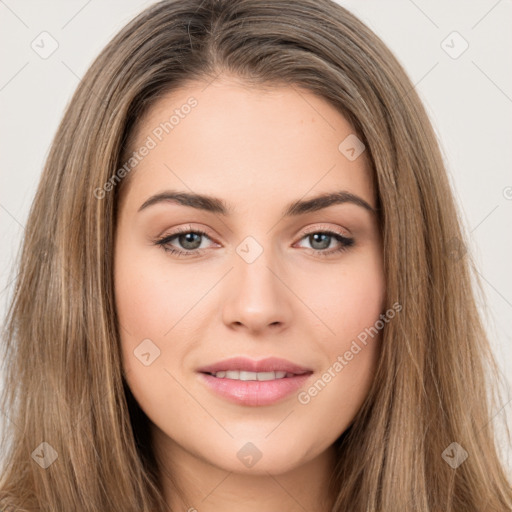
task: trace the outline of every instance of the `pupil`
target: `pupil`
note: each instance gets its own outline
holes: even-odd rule
[[[329,247],[330,237],[330,235],[319,233],[318,233],[311,235],[313,239],[313,240],[312,244],[313,248],[321,249],[325,249]],[[323,244],[321,241],[320,243],[320,247],[315,247],[314,244],[318,241],[316,240],[323,237],[324,239]]]
[[[190,250],[198,248],[200,245],[200,235],[196,233],[188,233],[180,236],[180,244],[185,248]],[[197,237],[197,239],[194,243],[193,237]],[[187,244],[191,244],[191,246],[189,245]]]

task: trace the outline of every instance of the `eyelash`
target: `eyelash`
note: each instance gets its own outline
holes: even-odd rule
[[[155,241],[155,245],[159,246],[166,252],[179,257],[181,256],[190,257],[199,256],[207,249],[200,249],[184,251],[168,245],[170,241],[180,235],[194,233],[211,239],[207,233],[201,229],[179,228],[173,233],[165,236]],[[325,257],[348,250],[348,249],[354,245],[354,239],[352,238],[346,237],[336,232],[328,230],[317,230],[306,233],[301,239],[314,234],[324,234],[334,238],[342,244],[336,249],[322,250],[310,249],[322,257]]]

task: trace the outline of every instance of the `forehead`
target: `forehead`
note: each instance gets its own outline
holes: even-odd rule
[[[319,192],[344,189],[365,197],[369,203],[375,206],[374,190],[371,171],[365,152],[351,162],[339,148],[341,142],[354,135],[354,129],[338,110],[324,99],[298,86],[253,87],[236,80],[221,78],[209,84],[205,82],[192,82],[159,98],[138,122],[130,150],[137,151],[146,146],[151,148],[131,172],[130,185],[139,197],[157,192],[166,187],[226,197],[229,203],[236,204],[238,198],[251,196],[269,199],[288,196],[297,198],[308,194],[308,190]]]

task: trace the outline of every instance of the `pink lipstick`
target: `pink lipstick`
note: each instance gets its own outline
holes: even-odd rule
[[[254,406],[270,405],[279,401],[301,388],[312,373],[312,370],[283,359],[272,357],[256,361],[245,357],[236,357],[199,368],[198,371],[201,379],[210,390],[224,398],[239,405]]]

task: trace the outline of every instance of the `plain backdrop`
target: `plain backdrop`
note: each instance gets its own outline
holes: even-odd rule
[[[512,0],[435,1],[417,0],[360,0],[339,2],[359,17],[385,41],[405,68],[425,104],[441,143],[455,196],[463,214],[466,229],[470,234],[471,246],[467,248],[475,257],[486,295],[479,303],[500,366],[512,385],[512,238],[512,30]],[[0,292],[0,313],[3,319],[13,288],[13,269],[28,213],[51,142],[64,110],[82,76],[104,46],[131,18],[153,2],[137,0],[53,0],[0,0]],[[512,396],[509,385],[502,405],[492,413],[497,429],[507,416],[512,427]],[[504,460],[512,467],[511,451],[503,442]]]

